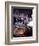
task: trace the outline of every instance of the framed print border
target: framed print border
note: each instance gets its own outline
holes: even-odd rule
[[[30,43],[37,43],[38,41],[38,4],[34,3],[28,3],[20,2],[16,2],[6,1],[5,4],[5,44],[11,44],[9,45],[13,44],[17,44]],[[12,42],[10,42],[10,36],[9,23],[9,7],[10,3],[12,6],[12,4],[16,4],[29,5],[33,5],[34,6],[35,4],[36,8],[36,40],[34,41],[22,41],[24,42],[21,41],[16,43]]]

